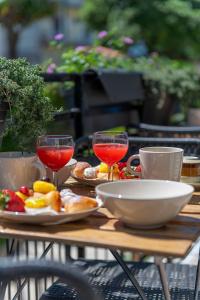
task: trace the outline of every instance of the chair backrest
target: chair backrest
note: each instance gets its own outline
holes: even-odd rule
[[[70,264],[63,264],[56,262],[42,260],[24,261],[14,261],[10,259],[2,258],[0,261],[0,282],[4,282],[7,283],[14,280],[18,280],[24,278],[29,278],[33,277],[39,279],[43,277],[55,276],[60,278],[60,281],[70,285],[75,288],[78,294],[80,300],[90,299],[91,300],[97,300],[103,299],[98,295],[94,291],[90,286],[85,278],[79,270]],[[0,295],[0,299],[3,300],[2,294]],[[68,299],[67,296],[66,294],[66,299]]]
[[[139,149],[143,147],[159,146],[168,147],[176,147],[184,149],[184,155],[200,156],[200,138],[175,138],[171,137],[167,138],[161,137],[163,138],[153,137],[129,137],[129,149],[126,157],[122,160],[126,160],[129,156],[133,154],[138,153]],[[87,161],[94,165],[99,162],[93,153],[92,148],[92,136],[87,136],[81,138],[76,141],[75,152],[75,156],[78,160]]]
[[[148,137],[177,137],[175,138],[182,137],[189,138],[200,137],[200,126],[166,126],[156,125],[144,123],[139,123],[141,124],[135,125],[135,127],[137,136]]]

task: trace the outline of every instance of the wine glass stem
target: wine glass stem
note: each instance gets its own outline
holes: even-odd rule
[[[113,181],[113,166],[108,166],[108,179],[109,181]]]
[[[57,172],[53,171],[53,183],[57,188],[58,190],[58,183]]]

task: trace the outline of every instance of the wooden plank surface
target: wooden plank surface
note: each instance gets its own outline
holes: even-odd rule
[[[188,252],[199,234],[199,226],[192,226],[196,221],[198,225],[200,225],[200,219],[191,218],[186,215],[178,217],[163,228],[151,230],[137,230],[131,229],[123,225],[120,221],[115,218],[104,208],[99,210],[99,212],[81,221],[55,226],[41,226],[6,224],[5,223],[0,225],[0,236],[13,237],[21,239],[55,241],[63,242],[67,244],[74,244],[82,246],[95,246],[109,248],[115,248],[125,250],[132,250],[149,254],[157,253],[168,257],[168,255],[182,257]]]
[[[127,227],[112,215],[106,208],[102,208],[97,212],[83,220],[66,224],[50,226],[40,226],[24,225],[4,223],[0,223],[0,237],[13,237],[21,239],[55,241],[63,242],[67,244],[71,244],[83,246],[92,246],[128,250],[140,252],[147,254],[159,254],[165,256],[185,257],[200,234],[200,205],[187,205],[178,216],[164,227],[152,230],[141,230],[131,229]],[[75,193],[94,197],[95,195],[93,187],[83,185],[74,182],[71,178],[64,187],[72,189]]]

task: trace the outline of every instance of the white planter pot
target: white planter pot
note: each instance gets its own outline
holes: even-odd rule
[[[190,108],[188,112],[188,125],[199,126],[200,126],[200,108]]]

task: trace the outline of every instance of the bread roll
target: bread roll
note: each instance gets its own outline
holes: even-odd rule
[[[90,179],[95,179],[97,176],[97,171],[95,167],[89,167],[91,168],[86,168],[84,169],[84,173],[83,174],[85,178]]]
[[[50,192],[45,195],[45,200],[46,198],[47,203],[51,208],[57,212],[60,212],[61,210],[62,204],[60,194],[58,191],[52,191]]]
[[[96,200],[88,197],[82,196],[78,196],[80,197],[76,200],[78,201],[74,201],[66,203],[64,207],[66,212],[71,213],[73,213],[86,210],[93,208],[97,206],[97,204]]]
[[[92,166],[88,163],[86,162],[78,162],[73,170],[73,171],[74,176],[81,178],[85,177],[84,176],[84,171],[87,167],[88,168]]]

